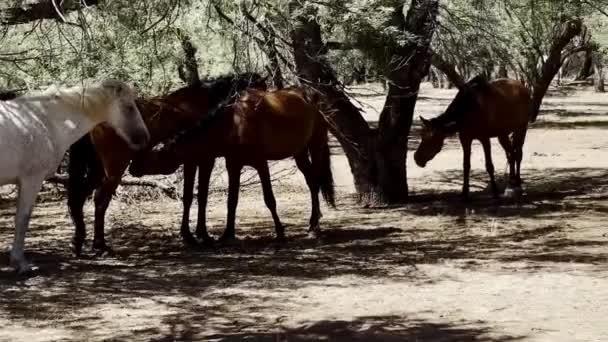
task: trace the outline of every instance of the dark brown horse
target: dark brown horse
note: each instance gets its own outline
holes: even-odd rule
[[[213,241],[207,232],[204,220],[206,200],[208,190],[209,176],[215,157],[225,156],[229,180],[228,213],[226,229],[220,240],[224,242],[235,239],[235,218],[239,192],[241,168],[246,165],[254,167],[258,172],[261,182],[265,202],[273,217],[277,241],[281,242],[285,240],[284,229],[276,210],[276,202],[273,194],[267,160],[283,159],[294,156],[298,169],[303,173],[311,194],[312,209],[309,232],[316,236],[320,231],[319,222],[321,215],[319,203],[319,189],[330,206],[334,206],[334,191],[329,154],[327,124],[308,92],[302,88],[291,88],[270,92],[249,89],[235,102],[218,111],[214,117],[203,122],[193,129],[187,130],[153,150],[139,154],[133,161],[130,168],[131,175],[141,176],[145,174],[172,173],[183,163],[200,165],[201,173],[199,177],[199,221],[197,227],[197,236],[207,242]],[[193,238],[186,221],[182,226],[182,235],[186,241]],[[184,212],[184,220],[189,217]]]
[[[421,136],[421,142],[414,156],[415,161],[420,167],[424,167],[442,148],[445,137],[458,132],[464,155],[463,166],[464,170],[463,197],[468,198],[469,190],[470,158],[472,141],[476,139],[480,141],[483,147],[486,161],[486,169],[490,177],[493,195],[496,199],[499,195],[494,175],[494,168],[491,157],[491,149],[490,138],[497,137],[506,154],[510,170],[510,186],[521,187],[520,168],[524,143],[528,125],[532,111],[531,96],[527,88],[519,81],[507,79],[500,79],[490,82],[479,76],[467,83],[458,93],[445,112],[436,118],[429,120],[421,118],[423,125]]]
[[[75,234],[72,242],[75,254],[80,255],[86,235],[83,208],[86,199],[95,191],[95,229],[93,249],[101,253],[111,251],[106,244],[104,234],[104,218],[111,199],[133,155],[132,151],[128,149],[124,141],[106,126],[101,125],[70,147],[69,162],[68,206],[75,225]],[[265,80],[258,75],[249,73],[231,77],[226,76],[182,88],[166,96],[138,100],[137,104],[151,135],[151,144],[155,144],[175,134],[185,127],[194,124],[207,115],[208,110],[215,107],[221,102],[250,86],[266,89]]]

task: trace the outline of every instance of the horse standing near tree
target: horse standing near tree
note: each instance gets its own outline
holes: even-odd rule
[[[522,82],[509,79],[498,79],[490,82],[481,76],[477,76],[465,84],[443,114],[430,120],[421,117],[423,127],[421,133],[421,142],[413,157],[418,166],[423,167],[442,149],[445,138],[450,135],[458,132],[464,155],[463,163],[464,175],[462,195],[467,200],[469,193],[470,157],[472,140],[478,139],[481,143],[485,154],[486,168],[490,178],[493,197],[498,199],[499,193],[495,180],[493,162],[492,164],[490,138],[497,137],[506,154],[509,165],[509,185],[517,188],[521,187],[520,169],[526,132],[532,115],[532,107],[531,94]]]
[[[112,130],[100,125],[76,143],[70,148],[69,161],[68,205],[75,227],[75,232],[72,242],[74,253],[80,256],[85,239],[86,231],[84,220],[83,207],[86,200],[94,191],[95,213],[93,248],[99,254],[112,251],[105,242],[104,222],[106,211],[126,169],[134,154]],[[207,114],[208,110],[227,98],[250,86],[266,89],[266,79],[255,73],[245,73],[234,76],[226,76],[187,86],[165,96],[160,96],[148,99],[137,99],[137,105],[151,134],[151,143],[156,143],[176,133],[182,128],[197,122]],[[196,166],[187,165],[188,169],[196,173]]]
[[[25,237],[35,200],[44,180],[53,175],[70,145],[100,123],[107,123],[123,143],[134,149],[142,148],[148,143],[150,136],[135,103],[135,92],[125,83],[114,80],[108,80],[88,87],[76,87],[67,89],[51,88],[41,93],[22,96],[6,102],[0,100],[0,184],[18,184],[19,192],[15,222],[15,236],[9,260],[19,273],[29,272],[31,268],[24,256]]]
[[[196,127],[182,132],[170,140],[161,144],[150,151],[139,153],[130,166],[130,171],[135,177],[146,174],[173,173],[182,163],[197,164],[208,171],[199,176],[199,220],[196,233],[199,238],[208,243],[214,241],[208,234],[204,219],[210,172],[216,157],[225,157],[229,181],[227,226],[219,241],[228,242],[235,239],[235,219],[239,193],[241,170],[246,164],[256,169],[260,177],[265,203],[271,213],[274,222],[277,242],[285,242],[284,228],[278,216],[267,161],[294,157],[298,168],[303,173],[311,194],[311,211],[309,233],[315,237],[320,233],[320,215],[319,190],[330,206],[335,206],[333,177],[331,171],[327,124],[310,91],[304,88],[287,88],[271,92],[249,89],[233,103],[219,109],[214,117],[203,121]],[[195,240],[185,221],[181,233],[185,240]]]

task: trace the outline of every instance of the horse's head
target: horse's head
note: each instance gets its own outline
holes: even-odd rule
[[[110,102],[109,109],[101,119],[109,124],[117,133],[121,138],[125,140],[130,147],[136,150],[144,148],[148,143],[150,139],[150,134],[143,120],[135,102],[136,98],[135,92],[129,85],[124,82],[115,80],[106,80],[101,83],[101,86],[108,96]]]
[[[256,73],[248,73],[240,75],[236,85],[235,86],[237,90],[243,90],[249,88],[265,91],[268,89],[267,82],[269,76],[262,77],[262,76]]]
[[[145,175],[166,175],[173,174],[178,169],[181,164],[176,154],[166,144],[160,143],[151,149],[147,149],[136,154],[129,167],[129,173],[135,177],[141,177]]]
[[[428,120],[420,116],[422,123],[421,138],[421,142],[414,155],[414,159],[417,165],[424,168],[428,162],[435,157],[436,154],[440,152],[443,146],[445,138],[447,134],[441,125],[435,125],[433,120]]]

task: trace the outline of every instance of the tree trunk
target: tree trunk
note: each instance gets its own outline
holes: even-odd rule
[[[89,6],[94,6],[104,1],[102,0],[86,0],[86,7],[81,0],[65,0],[61,1],[43,0],[31,0],[27,1],[3,1],[8,4],[0,4],[0,23],[4,25],[13,25],[26,23],[43,19],[48,19],[63,20],[62,16],[71,11],[79,10]]]
[[[497,76],[499,77],[497,78],[508,78],[508,73],[506,65],[503,63],[502,62],[499,66],[498,72]]]
[[[413,0],[405,18],[403,16],[403,5],[397,5],[388,24],[413,35],[418,38],[400,46],[389,47],[392,61],[388,67],[390,84],[385,104],[380,116],[379,127],[372,130],[367,123],[337,84],[335,76],[325,57],[327,50],[322,41],[320,27],[314,19],[314,13],[302,13],[297,17],[292,36],[297,73],[301,78],[323,90],[332,103],[333,110],[327,114],[332,133],[337,137],[343,147],[353,174],[356,189],[361,200],[366,203],[396,203],[406,201],[408,193],[406,170],[406,160],[408,136],[411,126],[420,83],[428,72],[431,62],[430,42],[435,30],[435,21],[438,10],[438,0]],[[301,7],[300,1],[292,1],[290,5],[292,10]]]
[[[585,51],[584,56],[584,61],[581,69],[575,80],[578,81],[584,80],[591,76],[593,68],[593,52],[589,49]]]
[[[532,100],[533,104],[531,121],[534,122],[539,112],[542,101],[548,89],[551,82],[556,74],[560,69],[565,59],[562,53],[564,49],[573,38],[581,33],[582,29],[582,21],[579,19],[575,19],[565,23],[561,32],[553,39],[548,55],[543,64],[540,71],[532,82]]]
[[[200,83],[200,80],[198,68],[198,64],[196,59],[196,55],[197,49],[191,41],[189,36],[178,29],[178,36],[179,36],[184,55],[182,60],[178,66],[178,73],[181,80],[186,83],[190,85],[196,84]]]
[[[601,93],[605,92],[604,71],[603,62],[601,57],[599,56],[598,55],[593,64],[594,75],[594,85],[595,91]]]

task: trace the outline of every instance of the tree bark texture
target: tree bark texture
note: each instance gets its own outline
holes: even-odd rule
[[[584,80],[591,76],[593,68],[593,52],[590,48],[584,52],[584,57],[583,64],[575,80],[578,81]]]
[[[406,174],[406,160],[408,136],[411,126],[420,83],[427,74],[431,63],[430,43],[434,33],[438,7],[438,0],[413,0],[405,18],[403,14],[403,4],[397,5],[388,23],[392,26],[417,37],[403,44],[390,47],[391,61],[387,69],[389,82],[388,93],[377,128],[371,128],[338,84],[334,72],[329,65],[325,57],[327,49],[322,40],[320,26],[309,13],[299,13],[294,28],[291,33],[297,72],[302,79],[323,91],[332,102],[331,110],[327,113],[330,129],[340,142],[348,159],[354,179],[356,190],[364,203],[398,203],[407,200],[408,190]],[[302,10],[301,3],[297,1],[291,1],[291,10]]]
[[[57,0],[23,0],[9,1],[5,0],[0,6],[0,23],[7,25],[13,25],[26,23],[42,19],[49,19],[62,20],[61,16],[73,11],[96,5],[104,0],[86,0],[86,6],[82,0],[65,0],[61,1]]]
[[[604,66],[603,59],[601,52],[595,52],[593,56],[594,84],[595,91],[601,93],[605,92]]]
[[[582,32],[583,25],[581,20],[575,19],[565,23],[563,28],[559,34],[555,36],[549,50],[548,55],[543,64],[540,71],[536,76],[532,84],[532,100],[533,104],[532,113],[532,122],[534,122],[539,112],[542,101],[548,89],[550,84],[554,77],[560,69],[565,59],[562,53],[571,40]]]
[[[196,84],[200,83],[200,78],[198,68],[198,64],[196,59],[196,55],[197,49],[191,41],[189,36],[178,29],[178,34],[183,52],[182,60],[178,66],[178,74],[181,80],[186,83],[190,85]]]

